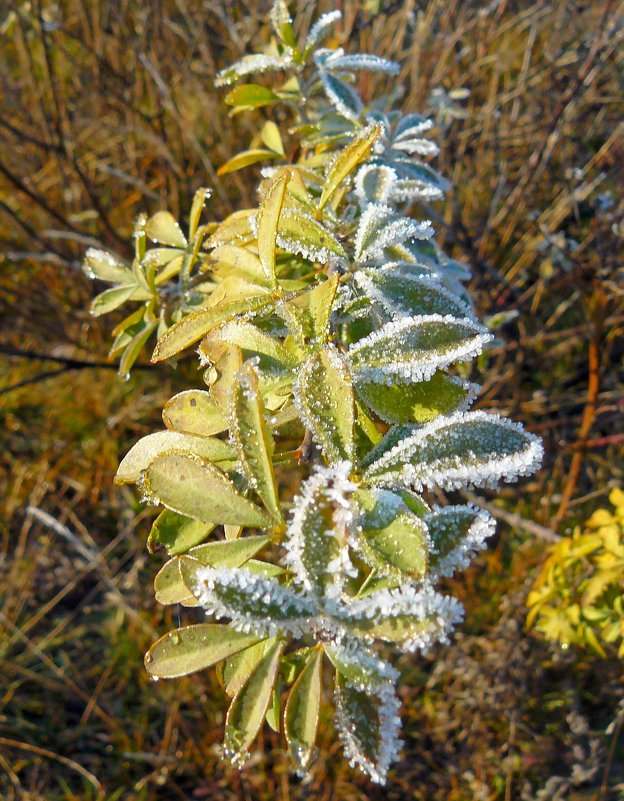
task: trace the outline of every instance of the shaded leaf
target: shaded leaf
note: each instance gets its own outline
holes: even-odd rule
[[[318,725],[321,688],[321,674],[322,652],[318,650],[313,650],[307,659],[305,664],[290,692],[286,705],[284,715],[284,730],[291,758],[299,771],[306,771],[309,767],[312,758]]]

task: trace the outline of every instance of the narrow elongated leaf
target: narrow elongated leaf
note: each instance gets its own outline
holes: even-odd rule
[[[251,54],[244,57],[238,61],[222,70],[218,73],[215,79],[215,86],[218,87],[231,84],[246,75],[256,73],[263,73],[268,71],[283,70],[287,68],[290,62],[286,59],[280,57],[262,54]]]
[[[380,125],[372,125],[363,129],[343,151],[339,153],[331,163],[328,169],[325,182],[319,203],[319,208],[322,209],[329,201],[345,179],[355,168],[359,164],[367,158],[374,143],[378,138],[381,132]],[[354,107],[357,107],[357,102]]]
[[[232,391],[231,435],[236,447],[240,463],[252,489],[258,494],[276,524],[283,521],[272,461],[274,446],[273,436],[265,421],[264,408],[260,391],[257,373],[251,364],[246,363],[238,374],[238,380]]]
[[[322,651],[314,649],[306,661],[305,665],[292,688],[287,701],[284,714],[284,729],[291,759],[299,771],[306,772],[312,760],[318,725],[320,703]]]
[[[324,39],[336,22],[341,21],[342,15],[339,10],[334,10],[321,15],[311,27],[305,42],[305,53],[306,55]]]
[[[398,272],[375,269],[358,271],[355,275],[356,282],[371,300],[379,304],[386,312],[394,317],[439,314],[444,316],[451,315],[459,319],[473,318],[471,307],[436,281],[430,278],[409,276]]]
[[[201,521],[263,528],[270,524],[267,516],[253,503],[240,495],[228,478],[215,466],[194,456],[174,454],[159,457],[153,461],[144,473],[143,487],[147,495],[167,508]]]
[[[119,376],[125,379],[129,377],[130,371],[148,340],[159,324],[159,320],[155,319],[146,323],[130,340],[124,350],[120,360],[118,372]]]
[[[334,256],[346,259],[346,253],[343,247],[325,227],[311,216],[294,209],[284,208],[280,217],[277,241],[280,247],[291,253],[300,254],[310,261],[315,261],[326,263]]]
[[[275,265],[275,251],[278,226],[287,186],[290,179],[289,173],[282,173],[273,182],[269,188],[258,212],[258,250],[261,263],[266,277],[272,286],[276,286]]]
[[[320,75],[322,86],[328,99],[338,113],[352,122],[358,122],[363,107],[361,98],[355,90],[347,83],[326,70],[321,70]]]
[[[287,305],[297,317],[304,339],[310,339],[313,345],[321,346],[326,344],[329,337],[330,323],[333,306],[339,281],[339,277],[335,272],[325,281],[312,288],[302,292]]]
[[[152,356],[152,362],[158,362],[170,358],[196,342],[208,333],[211,329],[224,322],[231,320],[240,315],[266,308],[274,302],[271,296],[266,294],[257,294],[221,303],[216,306],[201,309],[184,317],[167,331],[159,340]]]
[[[217,568],[231,568],[238,567],[247,562],[269,543],[269,537],[259,535],[257,536],[246,536],[231,540],[210,542],[190,549],[188,555],[205,565]]]
[[[262,641],[234,655],[226,660],[223,671],[223,676],[224,688],[227,694],[231,697],[235,697],[247,682],[251,674],[262,660],[268,649],[275,644],[275,639],[269,638]]]
[[[541,441],[519,425],[497,415],[483,412],[461,412],[451,416],[439,418],[402,438],[393,446],[379,456],[366,472],[367,478],[384,483],[398,481],[416,489],[438,485],[448,490],[469,484],[477,486],[492,486],[501,478],[510,481],[533,472],[540,464],[543,452]]]
[[[256,163],[273,159],[279,158],[279,154],[266,148],[255,148],[240,152],[219,167],[216,174],[222,175],[234,172]]]
[[[153,644],[145,656],[145,665],[148,673],[157,678],[173,678],[186,675],[206,668],[237,652],[258,642],[258,638],[252,635],[236,631],[227,626],[218,624],[199,624],[180,628],[170,632],[162,637]]]
[[[166,403],[162,413],[164,424],[171,430],[183,433],[207,436],[226,430],[228,426],[227,420],[221,413],[208,392],[195,389],[190,389],[177,394]]]
[[[352,572],[347,546],[347,533],[352,519],[351,496],[356,487],[349,479],[349,463],[345,462],[333,468],[319,468],[304,484],[295,501],[291,519],[286,536],[287,553],[285,560],[294,574],[295,579],[304,589],[320,598],[339,596],[346,577]]]
[[[390,385],[397,381],[401,383],[417,382],[430,379],[437,370],[457,361],[463,361],[480,353],[484,344],[492,338],[491,334],[480,325],[467,319],[458,320],[452,316],[425,315],[405,318],[385,324],[377,331],[361,339],[349,349],[348,358],[351,369],[357,382],[376,382]]]
[[[226,755],[230,758],[235,766],[240,767],[247,759],[249,755],[248,749],[258,734],[270,702],[284,645],[280,642],[275,642],[267,651],[231,704],[226,718],[224,746]]]
[[[274,636],[285,631],[299,636],[306,629],[311,619],[319,612],[312,599],[279,584],[275,578],[268,578],[245,567],[235,569],[204,567],[198,569],[193,560],[183,558],[180,568],[185,582],[205,610],[218,618],[230,618],[234,627],[243,631],[253,631],[263,636]]]
[[[351,684],[339,672],[336,677],[335,699],[336,713],[336,729],[350,763],[357,766],[375,782],[381,784],[385,783],[388,769],[393,761],[397,759],[401,743],[398,737],[400,722],[398,715],[400,705],[392,685],[387,683],[375,696]]]
[[[495,522],[485,510],[470,505],[435,508],[424,517],[432,544],[430,567],[434,574],[440,576],[450,576],[459,568],[467,567],[474,555],[480,550],[486,547],[486,541],[495,531]]]
[[[400,644],[404,651],[426,650],[436,641],[446,642],[451,629],[463,619],[463,607],[455,598],[435,592],[430,585],[421,586],[408,584],[404,584],[396,589],[381,589],[351,603],[345,613],[345,618],[358,636]]]
[[[295,402],[300,411],[302,419],[322,448],[325,457],[331,464],[343,460],[354,461],[354,430],[355,408],[352,378],[344,360],[336,349],[332,346],[311,355],[301,368],[294,389]]]
[[[361,70],[371,72],[382,72],[393,75],[398,74],[400,67],[398,63],[385,59],[374,54],[359,53],[344,55],[337,55],[327,62],[327,68],[333,71],[344,71],[348,72]]]
[[[447,415],[466,408],[474,396],[476,387],[442,372],[437,372],[428,381],[406,384],[399,383],[387,385],[369,381],[357,380],[356,392],[360,399],[384,421],[390,423],[426,423],[442,414]]]
[[[153,553],[161,546],[165,547],[169,555],[184,553],[208,537],[214,528],[216,524],[198,521],[169,510],[164,510],[153,523],[147,542],[148,550]]]
[[[148,435],[137,442],[126,455],[119,466],[115,479],[115,483],[120,484],[137,482],[141,474],[156,458],[169,453],[181,453],[192,454],[216,462],[230,461],[236,458],[235,451],[229,443],[218,439],[170,431],[162,431]]]
[[[261,330],[252,323],[243,321],[226,323],[209,333],[208,338],[202,344],[202,352],[208,352],[214,342],[222,342],[240,347],[242,350],[266,356],[285,368],[295,368],[300,360],[275,337]]]
[[[193,200],[189,217],[189,239],[193,240],[198,229],[202,212],[206,204],[212,193],[210,189],[206,187],[200,187],[194,194]]]
[[[271,89],[260,85],[251,83],[240,85],[231,91],[225,98],[226,104],[237,107],[253,108],[257,108],[269,105],[279,100],[279,96],[274,93]]]
[[[131,270],[115,255],[107,251],[94,248],[89,248],[86,253],[83,265],[83,269],[87,276],[92,279],[97,279],[113,283],[126,284],[133,282],[133,276]]]
[[[91,304],[90,311],[93,316],[100,316],[109,313],[122,305],[132,297],[137,290],[136,283],[129,285],[123,285],[106,290],[95,298]]]
[[[186,248],[187,241],[178,223],[175,219],[172,214],[166,211],[159,211],[149,218],[145,227],[145,231],[148,237],[154,241],[178,248]]]

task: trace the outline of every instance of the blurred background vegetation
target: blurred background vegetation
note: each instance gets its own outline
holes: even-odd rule
[[[94,289],[79,268],[90,244],[128,255],[134,215],[167,207],[177,218],[186,214],[195,188],[213,186],[212,213],[217,218],[254,201],[248,173],[217,178],[217,167],[247,145],[264,112],[230,119],[212,81],[217,70],[267,39],[267,4],[233,0],[4,1],[0,5],[0,425],[0,763],[0,798],[35,801],[197,799],[419,799],[432,801],[624,798],[624,693],[621,658],[553,645],[526,629],[526,599],[551,542],[607,505],[608,492],[623,484],[624,170],[624,4],[609,1],[344,0],[342,38],[353,46],[402,61],[403,110],[432,113],[442,151],[438,166],[456,186],[445,202],[429,210],[445,248],[474,267],[473,291],[482,316],[516,312],[502,318],[495,347],[483,357],[472,378],[483,383],[479,406],[512,415],[545,439],[547,462],[534,480],[502,491],[492,510],[500,520],[499,533],[486,553],[450,587],[467,606],[467,620],[451,648],[438,648],[425,658],[402,657],[405,751],[385,790],[376,789],[343,762],[326,720],[318,758],[306,783],[289,777],[277,736],[267,731],[252,764],[240,775],[220,760],[223,694],[210,674],[153,685],[142,670],[142,652],[156,635],[179,623],[179,612],[155,605],[150,583],[162,560],[143,547],[154,510],[141,508],[134,493],[111,486],[117,463],[132,442],[158,427],[161,406],[174,391],[201,382],[196,369],[141,366],[123,383],[107,359],[111,323],[90,318],[87,307]],[[316,5],[299,0],[299,25],[306,27]]]

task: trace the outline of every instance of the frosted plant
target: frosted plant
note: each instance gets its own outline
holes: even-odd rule
[[[447,490],[513,481],[534,471],[541,461],[541,443],[519,425],[493,414],[469,410],[479,388],[455,374],[456,365],[480,354],[492,337],[476,316],[464,285],[469,269],[442,253],[430,222],[407,215],[412,204],[441,197],[448,184],[428,163],[438,149],[427,137],[432,123],[419,115],[380,111],[358,94],[353,77],[361,70],[395,76],[399,65],[374,56],[324,47],[341,14],[336,11],[320,16],[300,45],[284,2],[277,1],[270,15],[275,37],[266,53],[249,55],[219,73],[216,84],[232,86],[225,102],[240,111],[286,103],[293,115],[289,146],[273,121],[264,122],[253,145],[223,165],[222,174],[263,161],[258,208],[240,210],[221,221],[200,222],[210,193],[199,189],[184,227],[165,211],[137,220],[132,264],[98,249],[87,252],[84,268],[91,277],[113,284],[93,301],[93,313],[104,314],[132,302],[136,306],[117,327],[112,350],[125,376],[147,342],[156,336],[153,362],[169,360],[196,347],[204,386],[176,394],[163,409],[164,430],[142,438],[121,461],[116,481],[138,485],[145,501],[162,507],[147,541],[150,550],[164,549],[169,557],[153,582],[158,602],[203,608],[208,620],[167,633],[151,647],[144,662],[152,677],[172,678],[213,666],[231,702],[225,725],[225,753],[241,766],[264,722],[283,732],[296,771],[312,770],[320,706],[332,673],[336,729],[349,761],[381,783],[400,750],[396,668],[391,663],[393,653],[423,651],[448,639],[464,613],[458,601],[437,591],[436,581],[467,566],[495,528],[488,513],[471,505],[431,505]],[[239,83],[253,74],[263,75],[263,83]]]

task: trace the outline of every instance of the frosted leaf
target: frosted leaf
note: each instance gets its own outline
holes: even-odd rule
[[[386,59],[373,54],[356,53],[347,55],[338,55],[326,61],[325,68],[334,71],[357,71],[361,70],[371,72],[381,72],[393,75],[399,74],[400,66],[398,63]]]
[[[362,101],[358,94],[351,86],[325,70],[321,70],[320,75],[323,88],[328,99],[332,104],[338,113],[347,119],[353,122],[358,122],[362,109]]]
[[[383,165],[372,165],[368,164],[360,168],[355,179],[355,193],[361,206],[364,208],[371,202],[386,202],[394,192],[397,176],[396,172],[390,167]]]
[[[381,589],[351,603],[345,619],[359,636],[372,639],[378,639],[399,644],[404,651],[427,650],[434,642],[448,642],[448,634],[463,618],[463,607],[457,599],[437,593],[431,585],[404,584],[394,589]]]
[[[419,136],[428,131],[433,127],[433,123],[432,119],[424,117],[418,114],[408,114],[406,115],[401,115],[394,129],[394,137],[399,139],[405,136],[412,137],[417,135]]]
[[[449,182],[445,179],[436,171],[428,165],[413,160],[407,156],[400,156],[390,160],[390,164],[397,172],[401,178],[409,179],[422,182],[424,184],[437,188],[443,192],[447,191],[450,187]]]
[[[273,29],[278,36],[282,37],[284,28],[292,23],[292,19],[289,14],[287,4],[282,0],[274,0],[271,10],[271,22]]]
[[[420,138],[412,138],[406,137],[394,141],[392,145],[393,149],[409,153],[410,154],[416,154],[433,157],[439,155],[439,147],[434,143],[429,140]]]
[[[373,691],[388,682],[395,682],[401,674],[387,662],[378,657],[370,646],[356,639],[346,637],[333,644],[326,644],[325,649],[327,656],[338,671],[353,685],[359,689]]]
[[[304,423],[311,432],[314,439],[321,447],[325,458],[331,463],[347,460],[352,461],[354,457],[354,431],[355,409],[352,377],[343,357],[335,346],[329,346],[324,349],[313,353],[301,367],[293,389],[294,400]]]
[[[297,210],[286,208],[281,212],[277,237],[278,246],[290,253],[299,254],[310,261],[315,262],[328,263],[333,257],[346,258],[346,253],[340,244],[328,230],[312,216]]]
[[[292,61],[290,57],[283,57],[261,54],[253,54],[245,56],[240,60],[220,71],[215,78],[215,86],[219,87],[232,84],[240,78],[246,75],[254,73],[263,73],[269,71],[274,71],[285,70],[291,65]]]
[[[379,203],[371,203],[363,213],[358,226],[355,241],[355,260],[361,262],[381,254],[384,248],[412,239],[428,239],[434,234],[429,221],[419,222],[399,215],[389,206]]]
[[[432,201],[441,199],[444,195],[442,188],[417,179],[402,178],[396,180],[391,189],[390,200],[395,201],[406,201],[423,200]]]
[[[471,308],[461,299],[433,279],[426,277],[419,277],[386,270],[381,271],[372,269],[358,271],[354,277],[355,281],[370,299],[379,304],[393,318],[401,317],[405,315],[423,315],[432,314],[449,315],[460,319],[473,317]]]
[[[398,380],[405,383],[422,381],[431,378],[436,371],[454,362],[468,359],[480,353],[484,344],[492,338],[491,334],[480,325],[468,319],[459,320],[449,315],[445,316],[432,314],[404,318],[387,323],[378,330],[359,340],[349,349],[348,360],[357,385],[358,381],[367,381],[391,385]]]
[[[400,703],[396,695],[393,684],[389,682],[382,686],[374,693],[359,689],[337,673],[335,693],[335,716],[336,730],[345,750],[345,754],[352,767],[357,766],[375,782],[379,784],[385,784],[389,767],[398,757],[402,742],[398,736],[401,723],[399,715]]]
[[[335,598],[340,595],[345,576],[352,574],[353,569],[349,559],[347,544],[347,532],[352,520],[351,495],[357,487],[349,479],[351,463],[342,462],[330,468],[318,468],[304,484],[295,499],[290,523],[286,535],[286,556],[284,561],[291,569],[297,582],[308,592],[315,594],[321,598]]]
[[[308,52],[319,43],[320,43],[329,32],[334,24],[338,22],[342,19],[342,15],[339,10],[335,10],[321,15],[315,23],[311,27],[305,42],[305,51]]]
[[[511,482],[534,472],[541,464],[543,449],[541,442],[536,436],[525,431],[521,425],[494,414],[478,411],[457,413],[448,417],[441,417],[404,436],[376,459],[366,471],[366,478],[385,485],[400,482],[417,490],[437,486],[450,490],[466,486],[494,486],[501,479]]]
[[[453,575],[456,570],[467,567],[476,553],[486,547],[486,541],[495,531],[496,523],[487,512],[472,505],[435,507],[425,517],[432,543],[431,568],[431,578]]]
[[[237,630],[262,636],[273,636],[286,631],[298,637],[309,628],[309,619],[318,615],[318,609],[311,599],[280,585],[275,579],[265,578],[245,568],[222,568],[202,567],[194,572],[195,582],[191,588],[199,603],[209,615],[214,615],[217,619],[230,618],[232,626]]]
[[[84,261],[82,267],[86,275],[91,279],[97,279],[112,283],[132,283],[134,279],[132,273],[124,263],[116,255],[106,251],[91,247],[86,252]]]

